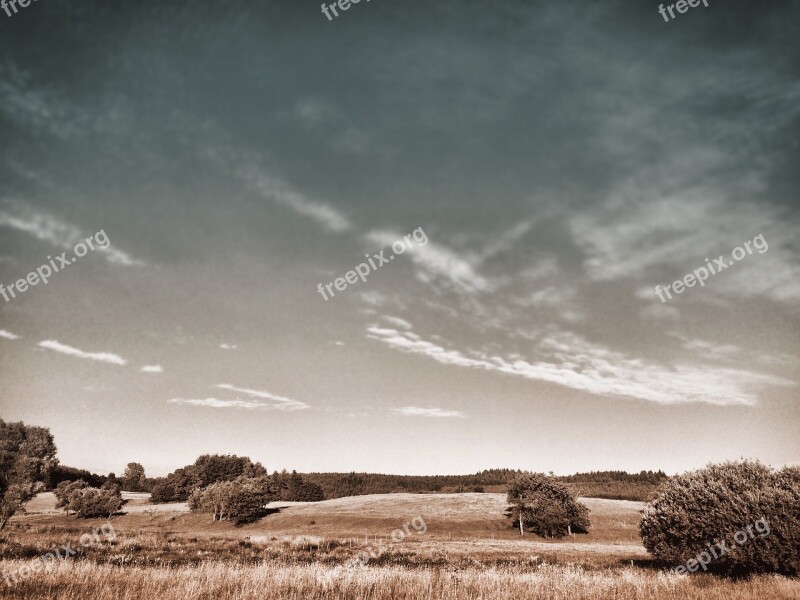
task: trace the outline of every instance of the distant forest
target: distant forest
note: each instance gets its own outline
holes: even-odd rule
[[[328,499],[348,496],[402,492],[411,493],[432,493],[496,492],[505,493],[510,482],[522,471],[507,469],[490,469],[471,475],[410,476],[364,473],[312,473],[302,474],[303,479],[319,485]],[[600,471],[564,476],[557,476],[556,479],[564,483],[575,493],[585,497],[647,501],[659,485],[669,477],[661,471],[643,471],[634,475],[623,471]]]
[[[370,473],[302,473],[293,475],[308,484],[314,484],[322,489],[325,499],[372,494],[401,493],[451,493],[488,492],[505,493],[511,480],[522,471],[509,469],[491,469],[468,475],[437,475],[433,476],[393,475]],[[661,471],[642,471],[636,475],[621,471],[599,471],[555,477],[564,483],[575,493],[584,497],[645,501],[650,499],[659,485],[669,478]],[[83,479],[93,486],[100,486],[109,476],[96,475],[87,471],[59,465],[51,476],[50,487],[54,487],[61,481]],[[145,489],[163,491],[164,486],[185,470],[180,469],[168,477],[147,478]],[[189,485],[182,493],[168,494],[174,496],[170,501],[184,500],[189,490]],[[280,474],[273,474],[273,479]]]

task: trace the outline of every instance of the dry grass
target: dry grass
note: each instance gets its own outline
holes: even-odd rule
[[[56,572],[32,574],[9,589],[3,583],[2,572],[10,573],[56,544],[74,541],[100,524],[105,520],[83,520],[54,511],[47,498],[37,498],[36,513],[13,519],[0,544],[0,596],[15,598],[118,599],[158,598],[162,600],[271,598],[302,599],[368,598],[372,600],[438,598],[454,599],[516,598],[649,600],[740,599],[800,599],[800,581],[779,577],[762,577],[736,582],[705,575],[677,576],[664,574],[648,557],[637,536],[640,503],[609,500],[583,499],[592,511],[592,533],[556,541],[527,536],[522,540],[504,517],[505,501],[501,494],[400,494],[345,498],[312,504],[284,505],[258,523],[238,528],[227,522],[211,522],[208,516],[170,510],[175,505],[161,505],[148,514],[144,497],[131,498],[126,514],[112,519],[118,539],[90,546],[78,557],[61,564]],[[421,515],[429,528],[425,534],[416,532],[394,545],[389,538],[392,530]],[[353,566],[353,558],[370,545],[383,544],[382,552],[365,567]]]
[[[520,573],[512,569],[461,570],[431,569],[412,570],[396,567],[333,567],[317,564],[291,567],[266,565],[247,567],[205,563],[199,566],[174,569],[160,568],[117,567],[72,561],[53,573],[36,575],[5,592],[7,598],[41,598],[67,600],[106,600],[156,598],[163,600],[207,599],[222,600],[267,599],[304,600],[324,599],[417,600],[435,598],[453,600],[489,598],[515,600],[547,599],[552,600],[598,600],[612,598],[619,600],[787,600],[800,598],[800,582],[772,576],[761,576],[745,582],[722,581],[709,576],[689,577],[630,569],[587,572],[577,567],[543,565],[533,572]]]

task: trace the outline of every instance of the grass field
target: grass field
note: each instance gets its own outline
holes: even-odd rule
[[[641,545],[637,531],[641,503],[615,500],[581,499],[591,509],[592,532],[559,540],[546,540],[533,536],[520,537],[503,516],[506,505],[502,494],[398,494],[351,497],[310,504],[272,504],[272,513],[257,523],[238,528],[227,522],[212,522],[209,516],[186,512],[185,505],[149,505],[145,495],[127,496],[124,514],[112,518],[116,540],[103,540],[84,549],[78,557],[61,562],[56,570],[31,574],[10,587],[0,581],[0,595],[13,598],[158,598],[167,600],[193,598],[368,598],[379,600],[394,598],[514,598],[721,599],[800,599],[800,581],[770,575],[745,581],[722,580],[708,575],[675,576],[654,565]],[[55,545],[73,542],[105,521],[82,520],[55,510],[52,496],[42,494],[29,505],[29,514],[14,518],[0,543],[0,572],[12,573]],[[428,527],[424,533],[410,528],[403,541],[392,542],[391,533],[420,516]],[[364,566],[354,563],[354,556],[371,547],[377,555]]]

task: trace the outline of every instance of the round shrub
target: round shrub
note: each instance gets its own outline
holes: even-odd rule
[[[715,556],[703,566],[702,570],[741,575],[768,572],[796,575],[800,572],[800,470],[796,467],[776,471],[755,460],[714,465],[671,478],[659,488],[656,498],[645,508],[640,529],[644,546],[653,556],[674,568],[689,564],[689,571],[699,571],[699,566],[690,562],[705,552]]]
[[[508,489],[507,500],[512,505],[509,512],[512,525],[544,537],[562,537],[570,533],[586,533],[590,527],[589,510],[585,505],[581,504],[565,485],[548,476],[532,473],[524,473],[515,478]]]

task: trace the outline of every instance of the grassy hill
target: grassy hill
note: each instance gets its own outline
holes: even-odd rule
[[[419,600],[433,598],[464,600],[478,598],[584,600],[612,598],[624,600],[740,600],[800,598],[800,582],[777,576],[758,576],[745,582],[723,580],[704,574],[688,577],[664,573],[649,559],[639,541],[637,529],[642,502],[581,498],[591,511],[591,533],[550,541],[528,534],[522,539],[503,516],[506,506],[504,494],[403,494],[353,496],[315,503],[273,503],[271,514],[256,523],[238,528],[227,522],[212,522],[208,515],[187,512],[185,504],[150,505],[144,494],[130,495],[123,514],[111,518],[117,539],[84,547],[78,557],[62,562],[57,569],[23,579],[4,595],[13,598],[57,598],[61,600],[135,598],[178,600],[197,597],[238,599],[324,599]],[[73,543],[105,520],[82,520],[55,509],[53,496],[42,494],[29,504],[30,514],[14,517],[0,540],[0,569],[14,573],[57,544]],[[391,534],[417,517],[421,517],[428,528],[394,541]],[[371,549],[375,556],[361,567],[353,559]]]

